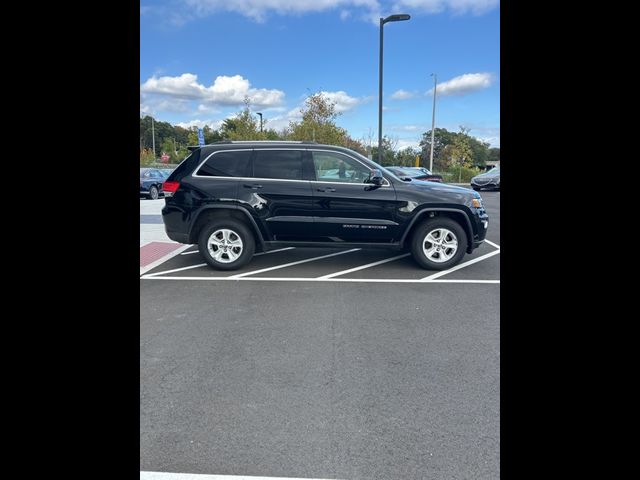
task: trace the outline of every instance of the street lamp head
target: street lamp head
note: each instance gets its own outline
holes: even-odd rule
[[[394,22],[399,21],[405,21],[411,19],[410,15],[406,14],[395,14],[389,16],[382,20],[382,23]]]

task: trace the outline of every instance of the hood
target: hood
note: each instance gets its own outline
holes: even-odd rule
[[[445,192],[461,194],[475,194],[476,192],[468,188],[445,184],[437,182],[433,182],[413,179],[411,182],[406,182],[405,185],[417,188],[421,190],[425,190],[437,192]]]

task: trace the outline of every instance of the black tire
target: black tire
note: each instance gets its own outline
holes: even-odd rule
[[[412,236],[411,245],[412,256],[421,267],[431,270],[446,270],[458,264],[465,255],[467,247],[467,235],[464,229],[458,222],[446,217],[434,217],[418,225]],[[444,228],[450,232],[445,238],[450,244],[454,236],[457,243],[457,249],[454,254],[452,247],[443,249],[443,255],[449,253],[453,255],[450,259],[440,262],[428,258],[423,249],[423,244],[435,244],[428,242],[427,237],[431,232],[437,231]],[[439,250],[432,255],[439,257],[442,255]],[[443,232],[437,232],[438,239]]]
[[[213,220],[201,230],[198,241],[199,251],[209,265],[215,269],[220,270],[235,270],[247,264],[253,257],[255,250],[255,241],[253,233],[247,225],[239,220],[231,218],[222,218]],[[234,260],[232,258],[233,252],[238,250],[224,250],[221,254],[220,260],[213,257],[211,252],[208,247],[208,243],[211,236],[217,231],[226,230],[233,232],[232,240],[239,238],[242,243],[239,257]],[[215,253],[219,249],[212,245],[212,249]]]
[[[152,185],[149,190],[149,198],[153,200],[154,200],[158,199],[159,195],[159,193],[157,187]]]
[[[479,191],[482,189],[479,187],[472,186],[472,189],[475,191]]]

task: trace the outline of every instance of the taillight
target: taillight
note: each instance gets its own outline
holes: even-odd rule
[[[180,182],[176,182],[168,181],[163,183],[162,188],[162,189],[165,194],[165,196],[172,196],[177,190],[179,188]]]

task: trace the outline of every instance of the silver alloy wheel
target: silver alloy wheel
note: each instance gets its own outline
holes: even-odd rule
[[[241,256],[243,249],[243,243],[239,235],[231,229],[219,229],[212,233],[207,240],[207,247],[210,254],[213,259],[221,263],[231,263],[235,261]]]
[[[451,259],[456,253],[458,249],[458,240],[455,234],[446,228],[437,228],[430,231],[425,237],[422,243],[423,251],[426,257],[431,261],[437,263],[442,263]]]

